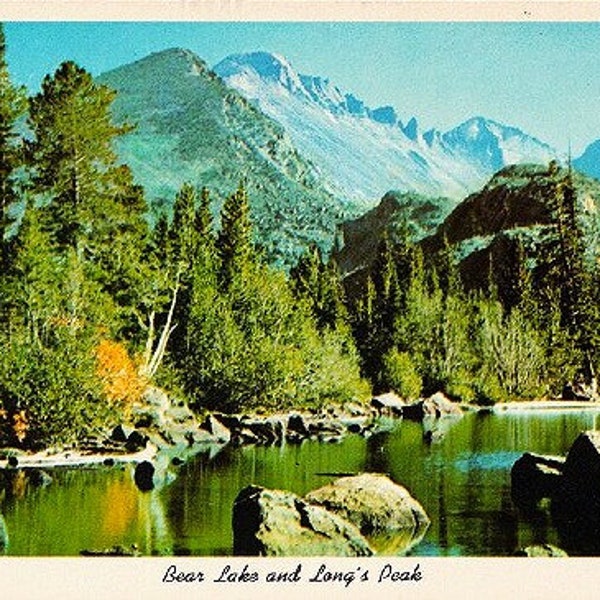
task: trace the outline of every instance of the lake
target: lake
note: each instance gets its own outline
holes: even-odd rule
[[[432,441],[425,441],[423,424],[397,420],[389,430],[365,438],[351,434],[338,443],[305,442],[300,445],[227,447],[214,455],[202,454],[174,470],[178,476],[169,484],[149,492],[141,492],[134,486],[131,467],[75,470],[52,469],[52,484],[36,488],[19,471],[10,477],[1,493],[0,505],[9,537],[8,555],[75,556],[83,549],[94,550],[136,544],[143,555],[227,555],[232,553],[231,508],[238,491],[250,483],[292,491],[302,495],[335,479],[335,475],[365,471],[385,473],[406,487],[422,503],[432,522],[423,540],[409,552],[415,556],[509,556],[519,547],[535,543],[550,543],[564,547],[546,511],[524,516],[513,506],[510,493],[510,469],[515,460],[525,451],[547,454],[565,454],[581,430],[594,429],[600,411],[552,411],[548,410],[491,414],[469,413],[460,419],[442,419]],[[578,554],[578,548],[565,548],[569,553]]]

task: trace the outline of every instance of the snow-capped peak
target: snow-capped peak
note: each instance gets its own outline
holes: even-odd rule
[[[238,76],[242,74],[249,75],[253,74],[265,81],[279,84],[291,92],[301,91],[303,86],[299,76],[287,59],[278,54],[261,51],[251,53],[234,55],[226,58],[215,67],[215,72],[224,79]]]
[[[446,133],[434,129],[422,133],[414,116],[403,124],[395,108],[389,105],[371,108],[353,94],[343,91],[327,78],[298,74],[287,60],[280,56],[261,52],[228,57],[213,69],[226,83],[257,103],[260,109],[283,126],[290,135],[297,148],[319,166],[332,191],[345,197],[375,200],[391,188],[433,195],[463,196],[480,186],[496,171],[508,164],[523,162],[547,162],[556,155],[552,149],[517,129],[480,117],[472,118]]]

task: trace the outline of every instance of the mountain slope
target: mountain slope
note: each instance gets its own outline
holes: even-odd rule
[[[345,277],[345,287],[350,297],[357,297],[362,291],[383,233],[393,227],[396,220],[403,215],[421,226],[420,235],[430,232],[437,226],[435,232],[418,241],[426,258],[432,258],[449,243],[456,251],[463,279],[468,288],[478,288],[488,286],[491,265],[496,283],[503,289],[504,266],[514,263],[519,240],[530,264],[537,264],[545,258],[548,241],[555,235],[552,212],[559,185],[567,173],[566,168],[558,168],[555,164],[548,167],[536,165],[512,165],[499,171],[478,191],[469,196],[449,213],[443,213],[447,205],[443,200],[409,197],[407,203],[403,202],[403,195],[387,194],[378,206],[359,218],[341,225],[344,244],[334,255]],[[597,260],[600,250],[600,182],[573,171],[573,181],[576,189],[580,223],[585,236],[588,258]]]
[[[321,167],[332,191],[355,200],[367,200],[371,206],[388,190],[393,189],[433,196],[449,196],[455,201],[478,188],[498,169],[513,162],[548,162],[557,155],[550,147],[518,130],[479,117],[470,120],[449,132],[443,133],[433,130],[421,134],[417,120],[412,117],[405,125],[399,118],[394,108],[389,106],[372,109],[353,95],[343,91],[326,79],[298,74],[283,57],[262,52],[228,57],[215,67],[217,74],[285,128],[300,151]]]
[[[258,237],[272,262],[291,263],[309,242],[315,241],[325,248],[331,244],[337,223],[347,214],[345,207],[320,185],[318,173],[314,166],[299,155],[282,127],[261,113],[236,92],[226,86],[199,58],[189,51],[174,49],[157,53],[104,74],[98,79],[119,92],[113,106],[115,119],[136,124],[135,130],[120,140],[118,150],[120,158],[131,166],[137,181],[145,187],[148,196],[155,205],[170,204],[182,183],[188,181],[200,186],[207,186],[218,200],[215,207],[244,180],[250,194],[252,215]]]
[[[576,169],[585,174],[600,180],[600,139],[591,143],[578,158],[574,159],[573,165]]]
[[[378,205],[356,219],[345,222],[340,226],[339,247],[335,249],[333,256],[343,276],[369,266],[375,259],[380,241],[386,232],[393,241],[395,227],[405,219],[413,240],[417,241],[435,232],[436,228],[445,218],[451,205],[447,197],[431,198],[412,193],[402,193],[392,190],[382,198]]]
[[[468,287],[483,287],[487,285],[491,267],[498,287],[503,288],[502,280],[504,265],[510,264],[515,255],[517,239],[521,242],[525,255],[533,266],[547,259],[547,242],[555,236],[553,211],[560,183],[567,174],[567,169],[532,165],[513,165],[500,171],[478,192],[465,199],[444,221],[433,236],[423,240],[421,244],[427,256],[441,249],[446,241],[456,248],[461,261],[461,272]],[[597,260],[600,248],[600,183],[578,172],[573,172],[573,181],[577,197],[579,222],[586,239],[585,246],[589,260]]]

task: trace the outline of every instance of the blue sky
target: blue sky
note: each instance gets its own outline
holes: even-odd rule
[[[600,23],[197,23],[42,23],[11,23],[5,25],[9,64],[14,80],[35,91],[46,73],[53,72],[62,60],[72,59],[95,75],[153,52],[171,47],[189,48],[211,65],[230,54],[258,50],[276,52],[287,57],[298,72],[329,77],[336,84],[362,98],[371,106],[391,104],[405,122],[414,114],[424,128],[449,129],[470,116],[481,115],[518,127],[565,152],[571,142],[575,156],[600,135]]]

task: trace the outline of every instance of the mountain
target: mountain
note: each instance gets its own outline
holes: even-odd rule
[[[337,240],[338,245],[332,254],[342,275],[346,276],[371,264],[376,256],[380,240],[386,232],[393,240],[395,229],[405,220],[413,241],[417,241],[434,233],[438,225],[443,222],[451,207],[449,199],[444,197],[432,198],[413,193],[390,191],[384,195],[379,204],[356,219],[350,220],[341,225]]]
[[[451,212],[433,235],[420,242],[426,255],[436,252],[447,242],[455,247],[461,262],[461,272],[468,287],[479,287],[487,285],[491,265],[497,283],[502,290],[503,265],[509,264],[519,240],[529,261],[535,265],[546,256],[546,244],[554,235],[553,216],[554,204],[560,185],[567,173],[567,169],[555,166],[545,167],[537,165],[513,165],[503,169],[493,176],[481,190],[468,197]],[[600,243],[600,182],[575,171],[572,175],[579,206],[579,221],[587,241],[586,246],[589,259],[597,260]]]
[[[271,262],[291,264],[310,242],[315,241],[326,249],[331,245],[337,224],[349,214],[346,206],[323,187],[316,167],[299,154],[282,126],[265,116],[236,91],[228,87],[193,53],[178,48],[160,52],[103,74],[99,81],[118,91],[113,107],[115,121],[135,124],[135,129],[120,140],[117,149],[120,159],[131,166],[136,180],[144,186],[148,197],[155,207],[171,204],[178,189],[186,181],[211,189],[217,211],[224,197],[235,191],[240,181],[244,180],[251,200],[251,209],[257,237]]]
[[[578,171],[596,179],[600,179],[600,139],[591,143],[584,151],[581,156],[573,160],[573,165]]]
[[[298,74],[284,57],[263,52],[229,56],[213,68],[228,84],[283,126],[300,152],[319,166],[331,192],[357,201],[366,201],[370,207],[387,191],[393,189],[433,196],[448,196],[455,202],[480,187],[495,172],[508,164],[526,162],[547,163],[558,154],[549,146],[517,129],[478,116],[445,133],[434,130],[423,132],[414,116],[404,123],[392,106],[371,108],[354,95],[344,91],[325,78]]]
[[[498,288],[503,289],[504,266],[513,262],[517,241],[521,242],[529,262],[535,264],[545,255],[546,244],[554,235],[552,220],[553,205],[561,182],[567,173],[566,168],[560,168],[555,164],[547,166],[533,165],[511,165],[494,174],[484,186],[460,203],[448,214],[442,211],[448,206],[440,199],[437,203],[425,198],[419,211],[419,198],[413,198],[404,205],[400,197],[388,193],[377,207],[357,219],[352,220],[342,226],[344,246],[336,250],[335,256],[345,276],[345,286],[350,297],[355,297],[362,290],[384,231],[390,232],[400,216],[404,215],[412,221],[421,223],[420,235],[430,233],[419,241],[426,258],[432,257],[449,243],[456,251],[463,280],[469,288],[484,287],[488,284],[491,264]],[[580,222],[585,235],[589,258],[597,258],[600,247],[600,182],[575,171],[572,175],[580,208]]]

